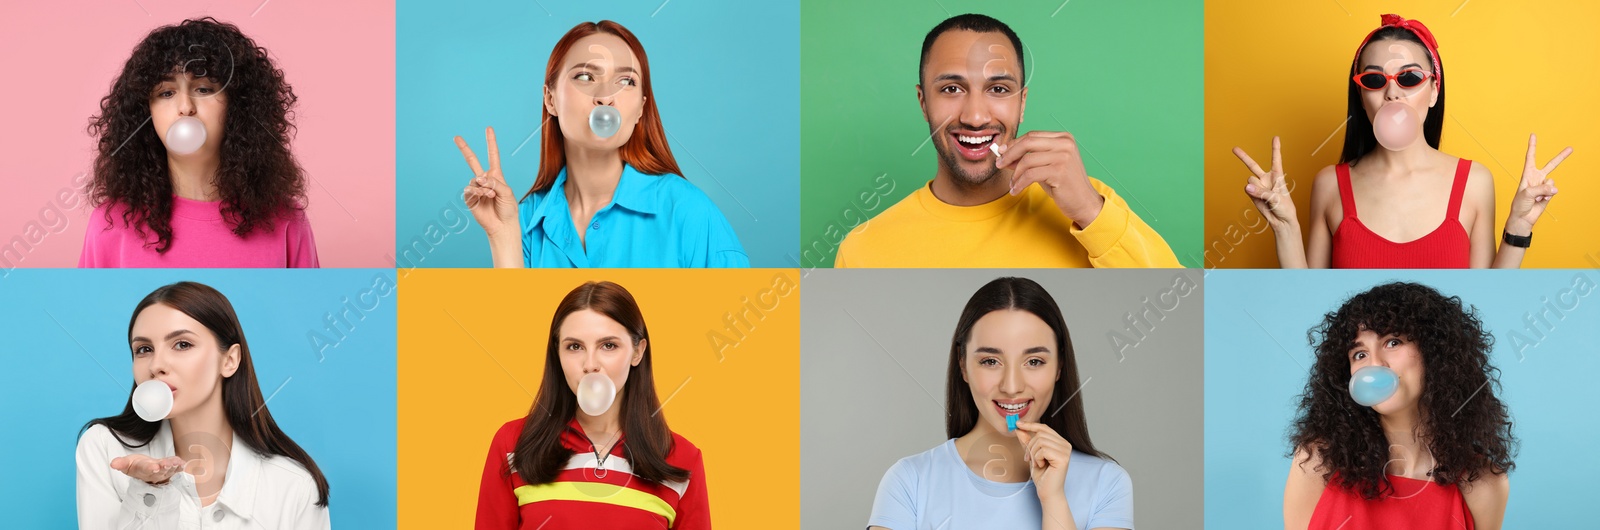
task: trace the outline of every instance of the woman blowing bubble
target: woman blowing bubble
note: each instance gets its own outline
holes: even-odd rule
[[[231,25],[205,17],[155,29],[136,46],[89,126],[98,143],[89,195],[97,207],[89,219],[79,267],[318,267],[318,259],[310,225],[305,214],[305,176],[288,145],[293,131],[290,111],[297,98],[266,50]]]
[[[155,289],[135,306],[127,334],[136,389],[120,414],[88,422],[76,449],[78,525],[83,529],[185,528],[318,530],[329,528],[329,484],[311,456],[278,427],[259,388],[250,349],[235,311],[227,298],[210,286],[185,281]],[[161,411],[152,410],[149,388],[159,388]]]
[[[1535,163],[1536,138],[1531,135],[1520,182],[1502,233],[1494,233],[1495,195],[1493,175],[1482,165],[1438,151],[1445,112],[1445,74],[1435,38],[1421,22],[1384,14],[1381,27],[1369,34],[1356,52],[1348,84],[1348,120],[1340,164],[1322,169],[1316,176],[1311,194],[1311,228],[1305,243],[1281,163],[1278,139],[1274,137],[1271,168],[1263,169],[1239,147],[1233,151],[1252,173],[1245,190],[1274,231],[1280,266],[1287,268],[1519,268],[1532,239],[1532,228],[1558,190],[1549,175],[1572,151],[1568,147],[1542,168]]]
[[[507,422],[495,433],[483,468],[475,525],[478,530],[597,530],[655,528],[678,530],[707,530],[711,528],[705,468],[700,449],[670,429],[655,390],[650,335],[638,305],[629,291],[612,282],[588,282],[570,291],[556,307],[545,346],[542,382],[526,416]]]
[[[1499,398],[1498,370],[1489,362],[1493,338],[1471,307],[1430,287],[1413,283],[1388,283],[1357,294],[1326,315],[1310,335],[1316,354],[1289,438],[1295,451],[1284,489],[1283,511],[1286,530],[1376,528],[1499,530],[1505,511],[1516,442],[1508,409]]]
[[[495,267],[640,267],[663,268],[748,267],[750,262],[728,221],[706,195],[682,176],[670,149],[652,91],[648,59],[641,44],[628,29],[612,21],[579,24],[562,37],[551,52],[544,80],[539,170],[533,186],[519,200],[503,176],[493,127],[486,130],[488,165],[486,170],[463,138],[454,139],[474,176],[462,193],[467,204],[488,238]]]

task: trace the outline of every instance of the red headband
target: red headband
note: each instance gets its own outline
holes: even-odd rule
[[[1397,27],[1405,29],[1417,36],[1431,56],[1433,72],[1438,83],[1442,83],[1442,72],[1436,39],[1424,24],[1416,20],[1409,20],[1394,14],[1383,14],[1381,18],[1381,26],[1368,34],[1356,51],[1356,55],[1352,62],[1352,72],[1354,74],[1359,62],[1359,56],[1374,34],[1387,27]]]

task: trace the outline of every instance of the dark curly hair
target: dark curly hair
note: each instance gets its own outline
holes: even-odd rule
[[[1466,485],[1486,473],[1505,474],[1514,467],[1515,440],[1508,410],[1497,397],[1499,371],[1488,362],[1493,340],[1473,309],[1454,296],[1447,297],[1431,287],[1415,283],[1385,283],[1352,297],[1307,333],[1316,355],[1290,435],[1292,446],[1320,458],[1323,479],[1373,500],[1395,492],[1384,470],[1389,458],[1389,444],[1381,429],[1378,413],[1351,400],[1347,390],[1351,375],[1347,354],[1360,331],[1371,331],[1381,336],[1398,335],[1414,343],[1422,356],[1424,390],[1419,399],[1420,420],[1417,434],[1435,458],[1432,481],[1441,485]]]
[[[135,227],[142,236],[156,234],[155,250],[162,254],[171,247],[173,198],[165,148],[150,122],[150,92],[169,74],[186,73],[212,80],[223,87],[220,93],[226,98],[227,110],[222,133],[216,182],[223,205],[222,214],[236,235],[243,237],[258,229],[273,230],[273,221],[285,213],[305,208],[305,176],[288,147],[294,132],[292,109],[297,98],[268,53],[235,26],[209,17],[189,20],[152,31],[135,48],[89,126],[90,133],[99,139],[88,195],[95,207],[108,202],[124,205],[123,225]],[[111,209],[106,209],[106,222],[113,223]]]

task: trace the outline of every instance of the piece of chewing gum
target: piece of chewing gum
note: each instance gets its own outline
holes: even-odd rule
[[[989,150],[997,156],[1001,156],[998,143],[992,141],[989,145]]]
[[[1006,415],[1008,432],[1016,430],[1019,417],[1018,415]]]

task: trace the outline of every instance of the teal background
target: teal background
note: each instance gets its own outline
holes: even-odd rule
[[[933,178],[938,158],[931,144],[918,147],[930,134],[916,99],[921,44],[927,32],[951,15],[983,13],[1010,25],[1024,44],[1028,92],[1027,111],[1018,134],[1033,130],[1070,131],[1080,143],[1089,175],[1105,182],[1126,199],[1133,211],[1160,233],[1185,267],[1199,267],[1202,247],[1203,49],[1203,1],[1165,0],[1151,2],[1039,1],[1020,2],[807,0],[801,7],[801,160],[800,267],[831,267],[839,240],[859,211],[874,215]],[[874,188],[873,180],[885,174],[895,182],[888,199],[869,212],[856,197]]]
[[[396,292],[376,298],[376,308],[357,319],[353,310],[343,341],[326,329],[329,313],[338,319],[348,298],[354,304],[378,277],[395,286],[395,269],[243,270],[162,269],[158,270],[17,269],[0,282],[0,357],[9,372],[0,389],[0,454],[7,455],[6,480],[0,480],[0,507],[8,528],[76,528],[75,449],[80,429],[92,419],[121,413],[133,386],[132,361],[127,339],[128,322],[137,303],[157,287],[186,279],[207,284],[226,295],[234,307],[248,340],[262,392],[279,427],[311,455],[330,484],[329,514],[336,527],[394,528],[396,520]],[[336,345],[314,350],[309,334],[315,332]],[[366,296],[366,307],[372,307],[373,295]]]
[[[1588,520],[1595,477],[1600,474],[1600,461],[1590,457],[1593,439],[1600,436],[1600,422],[1595,422],[1595,407],[1600,404],[1600,385],[1594,384],[1600,365],[1596,344],[1600,344],[1600,287],[1577,299],[1577,308],[1547,317],[1555,324],[1538,344],[1519,351],[1512,340],[1532,342],[1537,336],[1526,330],[1525,316],[1539,317],[1546,301],[1569,305],[1577,293],[1561,294],[1577,280],[1600,286],[1600,271],[1588,270],[1447,271],[1282,271],[1278,270],[1210,271],[1205,284],[1205,519],[1207,528],[1281,528],[1283,489],[1290,467],[1288,431],[1313,358],[1305,332],[1350,297],[1379,283],[1395,280],[1422,282],[1477,308],[1481,320],[1497,339],[1490,362],[1501,370],[1502,398],[1512,414],[1513,431],[1522,444],[1511,477],[1505,528],[1569,527],[1576,521]]]
[[[472,176],[451,138],[460,134],[485,161],[484,128],[494,126],[499,140],[504,174],[519,197],[531,187],[538,168],[543,74],[552,48],[562,35],[580,22],[608,19],[621,23],[637,36],[650,59],[652,86],[672,152],[685,176],[710,197],[733,226],[754,267],[792,267],[798,227],[799,56],[798,2],[608,1],[484,1],[429,2],[401,0],[396,12],[396,267],[488,267],[491,263],[486,237],[465,206],[460,194]]]

